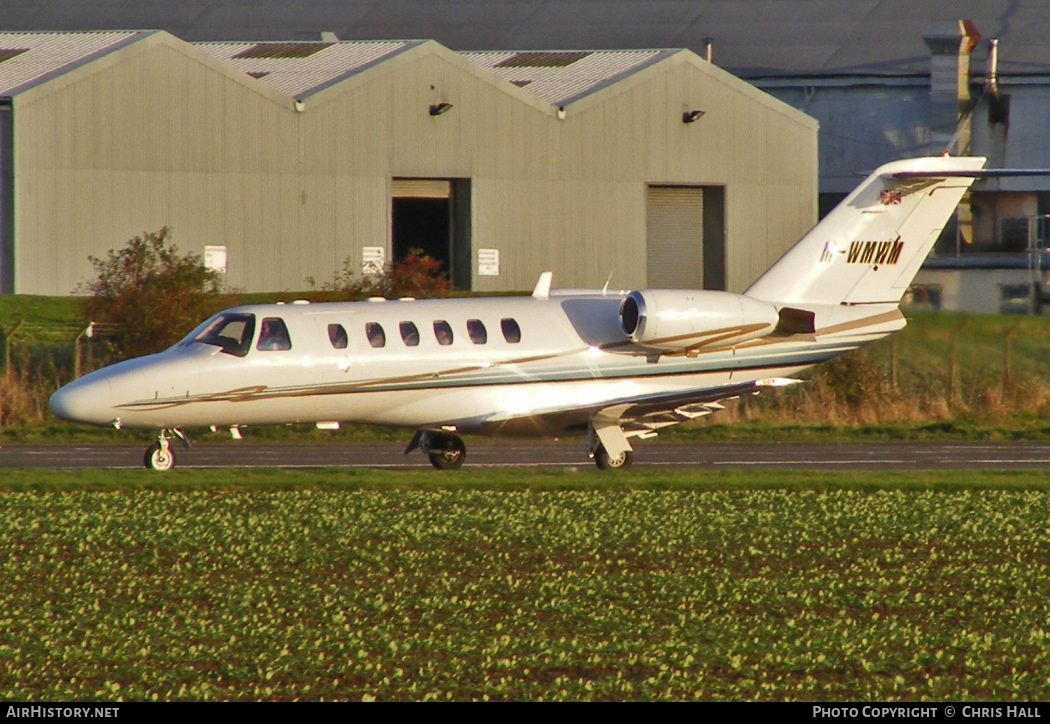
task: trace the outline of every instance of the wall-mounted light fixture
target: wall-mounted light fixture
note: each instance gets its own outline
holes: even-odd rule
[[[437,116],[449,111],[453,107],[451,103],[443,102],[429,106],[429,116]]]
[[[692,110],[686,111],[682,113],[682,122],[686,124],[692,123],[696,121],[704,115],[705,115],[705,111],[696,109]]]

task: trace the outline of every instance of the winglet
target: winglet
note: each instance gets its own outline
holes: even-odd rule
[[[552,272],[542,272],[539,278],[532,294],[533,297],[537,299],[545,299],[549,298],[552,279]]]

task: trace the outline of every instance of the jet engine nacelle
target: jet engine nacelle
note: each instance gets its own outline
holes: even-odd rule
[[[667,353],[697,354],[703,350],[727,347],[770,334],[778,324],[778,310],[774,305],[734,293],[704,290],[639,290],[630,292],[621,304],[619,313],[622,329],[631,341],[643,347]]]

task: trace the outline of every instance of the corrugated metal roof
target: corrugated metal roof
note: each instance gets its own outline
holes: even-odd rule
[[[278,91],[297,98],[303,98],[425,41],[397,41],[237,42],[197,43],[196,47]],[[633,51],[509,51],[464,53],[464,57],[549,103],[562,105],[607,85],[678,51],[656,50]],[[122,32],[28,32],[0,33],[0,95],[9,96],[156,31],[126,31]]]
[[[564,67],[583,59],[589,55],[592,51],[522,51],[514,54],[510,57],[497,63],[495,67],[503,68],[516,67]]]
[[[279,42],[248,43],[240,42],[196,43],[197,47],[282,92],[297,98],[302,98],[424,41],[329,41],[287,43]],[[510,51],[462,53],[463,57],[515,84],[548,103],[562,105],[607,85],[677,51],[655,50],[634,51],[564,51],[556,52]]]
[[[149,34],[154,31],[124,31],[120,32],[0,32],[0,96],[10,96],[19,91],[78,66],[94,58],[114,50]]]
[[[591,93],[679,51],[675,50],[646,50],[622,51],[576,51],[554,52],[516,51],[464,52],[461,56],[491,71],[498,76],[520,87],[525,91],[553,105],[564,105]]]
[[[244,51],[238,52],[232,59],[271,59],[306,58],[331,46],[331,42],[297,42],[293,43],[279,42],[271,42],[267,43],[259,43]]]
[[[103,29],[123,27],[161,28],[186,41],[251,40],[302,40],[308,31],[332,30],[340,39],[431,38],[453,50],[689,48],[703,56],[705,36],[713,38],[715,63],[742,77],[787,76],[927,75],[930,56],[920,37],[925,26],[933,20],[971,19],[985,38],[999,37],[1001,74],[1050,74],[1050,14],[1047,0],[659,0],[457,0],[453,3],[430,0],[251,0],[183,0],[167,3],[132,0],[51,0],[47,2],[3,3],[3,27],[7,29]],[[978,63],[986,57],[983,47],[974,53]]]
[[[262,81],[276,90],[297,98],[302,98],[348,76],[361,71],[423,41],[368,41],[320,42],[312,43],[303,42],[289,43],[252,43],[238,42],[196,43],[197,47],[228,64]]]

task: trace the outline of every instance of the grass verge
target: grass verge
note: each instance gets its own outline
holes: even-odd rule
[[[326,490],[331,491],[595,491],[723,491],[748,490],[817,491],[847,490],[882,491],[941,491],[1012,490],[1050,491],[1050,474],[1038,470],[916,471],[903,475],[898,471],[854,471],[829,473],[815,470],[710,470],[654,469],[601,474],[584,465],[581,470],[544,470],[468,468],[446,474],[430,470],[385,470],[341,467],[306,469],[255,468],[251,469],[178,469],[164,473],[146,470],[66,470],[0,469],[0,493],[20,491],[59,492],[211,491],[229,493]]]

